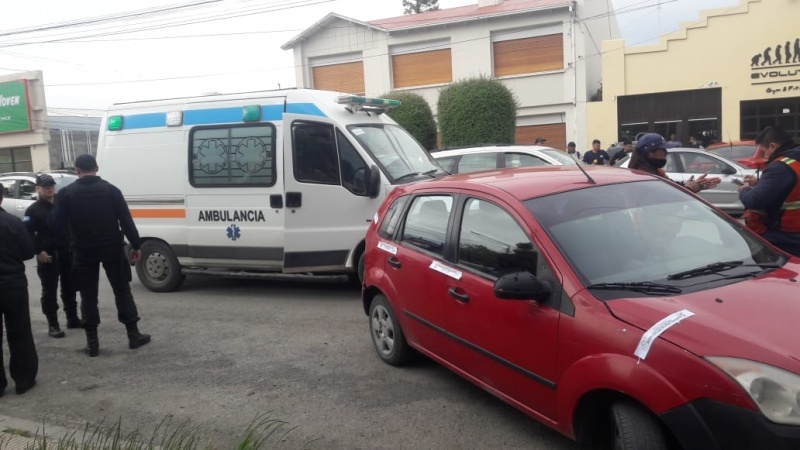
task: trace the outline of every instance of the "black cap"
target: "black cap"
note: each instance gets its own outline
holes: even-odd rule
[[[47,174],[39,174],[38,176],[37,174],[35,185],[38,186],[45,187],[50,186],[54,186],[56,183],[52,176],[51,176]]]
[[[546,139],[542,137],[539,137],[535,139],[535,143],[542,143],[546,141]]]
[[[92,155],[88,154],[80,154],[76,159],[74,164],[76,168],[85,171],[91,171],[97,168],[97,161]]]
[[[572,141],[568,143],[568,147],[576,147],[576,146],[575,142],[572,142]]]

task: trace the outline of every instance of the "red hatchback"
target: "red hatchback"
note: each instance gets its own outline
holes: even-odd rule
[[[800,344],[796,327],[800,324],[800,261],[779,252],[738,223],[684,189],[642,173],[612,168],[588,168],[590,178],[574,166],[507,170],[458,175],[396,188],[380,208],[367,234],[363,300],[376,353],[388,364],[401,365],[419,352],[572,439],[610,443],[616,449],[800,449]]]
[[[730,143],[724,142],[713,144],[707,147],[706,150],[712,153],[727,157],[736,161],[748,168],[763,170],[766,166],[766,159],[762,153],[758,151],[755,141],[739,141]]]

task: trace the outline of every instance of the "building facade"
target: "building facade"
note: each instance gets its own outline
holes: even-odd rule
[[[608,3],[594,0],[481,0],[475,5],[365,22],[332,13],[301,33],[282,47],[294,51],[297,86],[376,96],[392,91],[412,91],[424,96],[435,113],[439,90],[453,81],[486,75],[501,80],[518,98],[517,143],[532,144],[537,137],[547,138],[547,145],[563,149],[569,140],[587,144],[591,138],[586,135],[586,103],[600,88],[599,41],[620,36],[614,15],[609,13]]]
[[[48,142],[49,136],[47,129],[46,105],[42,71],[30,71],[0,76],[0,173],[16,171],[32,171],[45,170],[49,168]]]
[[[662,36],[658,45],[626,48],[621,40],[603,41],[603,101],[588,104],[588,132],[608,142],[647,131],[655,131],[667,137],[673,132],[685,144],[693,135],[706,144],[753,139],[759,131],[769,125],[779,125],[800,140],[800,3],[794,0],[742,0],[738,5],[702,12],[700,20],[682,25],[681,30]]]
[[[51,169],[69,169],[74,168],[74,162],[76,157],[82,154],[96,155],[102,117],[56,114],[52,110],[48,117],[48,130],[50,138],[49,147],[49,164]]]

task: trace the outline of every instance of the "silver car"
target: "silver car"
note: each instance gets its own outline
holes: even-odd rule
[[[0,206],[7,212],[16,216],[22,219],[27,208],[36,201],[37,197],[36,193],[35,184],[37,173],[27,172],[13,172],[0,174],[0,183],[4,188],[4,198]],[[46,173],[52,176],[56,183],[56,192],[60,189],[70,184],[79,178],[76,174],[66,171],[48,171],[40,173]]]
[[[668,150],[667,163],[664,169],[670,179],[680,182],[687,181],[693,176],[697,178],[705,173],[710,177],[719,177],[721,181],[717,188],[701,191],[699,195],[722,210],[732,215],[743,214],[744,208],[738,198],[738,186],[731,181],[737,179],[741,180],[747,175],[756,175],[756,170],[747,168],[734,161],[723,156],[692,148],[674,148]],[[617,163],[617,167],[627,168],[630,160],[629,156]]]
[[[436,151],[431,152],[431,156],[435,158],[437,163],[445,170],[453,174],[505,168],[557,165],[574,165],[580,163],[563,151],[542,146],[500,145],[498,146],[489,146],[473,147]]]

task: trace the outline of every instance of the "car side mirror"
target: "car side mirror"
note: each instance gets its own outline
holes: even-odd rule
[[[367,172],[367,195],[371,198],[375,198],[379,195],[381,186],[381,180],[380,171],[376,165],[372,165]]]
[[[494,283],[494,293],[497,298],[511,300],[534,300],[540,302],[545,300],[551,295],[552,291],[551,287],[546,283],[538,279],[529,271],[510,273],[502,276]]]
[[[729,167],[725,167],[721,172],[722,174],[727,175],[735,175],[737,172],[737,170],[733,168],[728,166]]]

